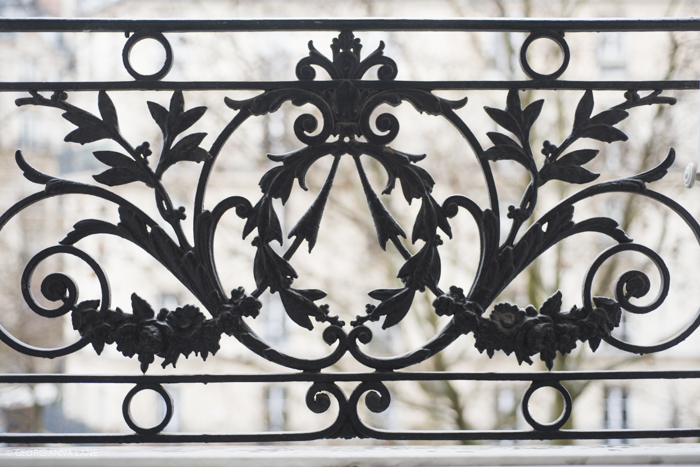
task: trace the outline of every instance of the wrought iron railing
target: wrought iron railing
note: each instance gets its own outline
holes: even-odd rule
[[[96,150],[93,156],[107,168],[94,176],[95,184],[76,183],[38,170],[17,150],[16,162],[26,178],[39,186],[39,191],[17,202],[0,217],[0,228],[35,203],[73,193],[112,202],[120,217],[117,223],[91,219],[80,221],[59,243],[32,256],[21,278],[21,292],[30,309],[46,319],[69,315],[80,340],[63,348],[45,349],[26,345],[0,327],[0,339],[15,351],[35,357],[52,358],[69,355],[91,344],[99,355],[106,345],[139,360],[143,374],[153,362],[174,366],[180,356],[216,354],[222,338],[234,337],[249,350],[290,372],[227,375],[113,376],[54,374],[0,374],[2,384],[116,384],[133,386],[123,402],[123,416],[133,434],[2,433],[0,441],[26,443],[247,442],[294,441],[355,437],[391,440],[498,440],[699,437],[700,428],[584,430],[564,429],[574,406],[565,384],[572,381],[700,379],[700,371],[555,371],[511,373],[401,371],[430,359],[465,335],[472,335],[479,352],[512,354],[520,364],[538,356],[551,371],[558,354],[567,354],[586,341],[594,352],[602,341],[632,355],[661,352],[685,340],[700,324],[700,314],[669,340],[653,346],[634,345],[611,335],[624,314],[657,311],[668,295],[670,276],[664,260],[651,248],[634,242],[613,218],[597,217],[573,221],[577,202],[603,194],[634,194],[665,206],[687,224],[690,236],[700,237],[700,224],[680,203],[652,189],[674,164],[673,148],[652,169],[619,179],[595,183],[599,175],[582,166],[598,157],[599,150],[571,146],[585,139],[609,143],[628,139],[617,125],[640,106],[666,106],[676,103],[662,91],[698,89],[698,81],[560,81],[572,58],[564,33],[614,31],[700,31],[699,19],[634,20],[389,20],[95,20],[1,19],[0,32],[24,32],[127,33],[122,60],[133,81],[105,82],[1,82],[0,91],[27,91],[15,104],[59,109],[75,128],[64,141],[83,144],[109,140],[120,150]],[[346,323],[319,302],[327,295],[320,290],[295,288],[297,273],[289,262],[305,241],[312,250],[341,157],[354,160],[381,248],[396,248],[405,259],[397,274],[404,286],[368,292],[375,303],[351,322]],[[238,384],[259,383],[309,383],[305,404],[314,413],[326,412],[334,399],[338,407],[335,422],[320,431],[211,434],[163,433],[176,408],[163,384]],[[410,381],[518,381],[530,383],[521,403],[528,430],[390,431],[370,427],[360,416],[361,397],[369,411],[383,412],[392,404],[386,383]],[[384,43],[371,53],[361,54],[360,31],[486,31],[527,33],[520,54],[520,65],[530,79],[517,81],[398,81],[400,65],[383,53]],[[310,44],[307,56],[300,50],[295,81],[217,81],[173,82],[164,80],[175,59],[167,36],[170,32],[337,31],[328,56]],[[277,111],[283,103],[314,106],[322,119],[304,113],[294,123],[294,134],[303,147],[293,152],[269,157],[276,164],[262,176],[260,199],[248,199],[235,192],[211,208],[204,206],[208,180],[223,147],[245,121]],[[462,194],[436,200],[432,192],[435,181],[420,163],[423,158],[391,147],[399,131],[399,120],[389,112],[374,116],[379,106],[404,103],[449,121],[471,148],[485,179],[489,201],[484,207]],[[97,261],[76,245],[94,235],[118,236],[140,247],[180,281],[206,310],[190,305],[158,311],[137,295],[132,295],[130,313],[113,306],[107,276]],[[558,291],[537,307],[497,302],[502,292],[536,259],[560,241],[587,231],[612,239],[585,273],[581,304],[565,311]],[[433,293],[433,312],[451,319],[431,341],[404,355],[379,358],[362,349],[374,338],[366,323],[379,321],[384,329],[398,325],[409,313],[417,294]],[[303,329],[324,326],[323,339],[333,349],[323,358],[306,359],[287,354],[262,340],[247,324],[261,313],[260,296],[266,291],[278,295],[289,319]],[[256,289],[248,294],[241,287],[230,293],[223,289],[214,260],[214,236],[221,218],[232,208],[242,221],[244,238],[251,236],[256,250],[253,267]],[[478,271],[472,284],[441,286],[440,236],[452,236],[454,216],[470,216],[476,224],[481,246]],[[121,133],[110,91],[172,90],[169,108],[148,101],[149,112],[162,133],[163,146],[130,143]],[[570,133],[558,146],[546,141],[541,151],[534,149],[529,134],[542,109],[542,99],[522,105],[521,90],[581,90]],[[253,90],[260,93],[245,100],[224,100],[234,115],[210,148],[200,147],[205,134],[187,132],[207,110],[185,102],[185,91]],[[63,273],[48,274],[41,283],[42,297],[61,306],[48,310],[32,295],[32,276],[39,265],[54,255],[73,255],[86,263],[100,281],[101,299],[79,301],[76,283]],[[508,90],[504,109],[487,107],[485,112],[502,130],[487,134],[493,144],[485,149],[457,111],[467,100],[446,100],[434,91]],[[631,270],[618,277],[612,297],[592,297],[593,279],[604,261],[623,252],[639,252],[655,265],[661,278],[657,297],[645,307],[633,301],[650,293],[651,279],[641,271]],[[315,201],[289,232],[283,232],[274,200],[288,201],[295,181],[305,188],[306,171],[321,158],[333,159],[330,172]],[[398,179],[404,199],[421,203],[409,238],[368,182],[364,157],[378,161],[388,179],[384,194],[393,195]],[[200,173],[192,210],[193,232],[184,231],[185,208],[176,205],[161,179],[166,170],[183,161],[197,162]],[[504,159],[520,165],[530,180],[519,205],[502,212],[491,166]],[[139,427],[129,412],[133,396],[146,388],[158,392],[167,405],[162,423],[150,428]],[[151,75],[139,74],[130,64],[130,49],[143,38],[160,42],[167,53],[163,68]],[[563,414],[552,423],[539,423],[530,414],[529,397],[543,385],[556,389],[563,398]],[[539,74],[528,64],[527,48],[538,37],[554,41],[562,51],[562,64],[551,74]],[[131,183],[143,184],[152,190],[161,219],[154,219],[110,188]],[[536,217],[539,188],[553,180],[586,186]],[[596,90],[621,90],[620,102],[603,112],[592,113]],[[71,103],[69,93],[97,92],[98,116]],[[331,368],[342,359],[354,359],[370,371],[357,373],[337,372]],[[423,245],[413,255],[403,242],[411,240]],[[294,239],[284,251],[272,246],[287,237]],[[330,74],[329,80],[316,79],[315,67]],[[369,69],[377,69],[378,80],[364,79]],[[338,383],[355,383],[349,395]]]

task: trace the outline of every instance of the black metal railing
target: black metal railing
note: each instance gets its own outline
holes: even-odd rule
[[[469,334],[480,352],[510,354],[520,363],[539,357],[551,371],[557,360],[587,341],[594,352],[603,341],[624,352],[641,355],[664,351],[687,339],[700,324],[700,313],[667,341],[646,347],[612,336],[624,313],[645,314],[659,309],[669,293],[670,273],[662,257],[650,248],[634,242],[617,221],[607,216],[573,219],[577,203],[602,195],[637,195],[665,207],[687,225],[689,238],[700,238],[700,223],[678,202],[652,188],[674,165],[674,149],[644,172],[597,183],[598,174],[583,167],[601,152],[586,146],[590,140],[608,144],[628,139],[617,126],[640,106],[664,107],[677,103],[663,91],[699,89],[699,80],[610,81],[568,81],[559,79],[574,58],[564,34],[575,32],[643,32],[700,31],[700,19],[626,20],[404,20],[382,19],[332,20],[136,20],[0,19],[0,33],[54,32],[89,34],[93,32],[127,33],[122,62],[134,81],[84,82],[1,82],[0,92],[28,92],[16,105],[59,109],[74,127],[64,141],[81,144],[110,141],[93,155],[107,169],[94,176],[95,184],[70,181],[38,170],[17,150],[16,162],[26,178],[39,186],[39,191],[18,201],[0,217],[0,228],[35,204],[71,193],[97,198],[113,205],[119,222],[83,219],[60,242],[37,253],[27,263],[21,277],[21,294],[32,312],[49,319],[68,315],[80,338],[74,343],[53,350],[29,346],[0,327],[0,339],[15,351],[34,357],[63,358],[91,344],[98,353],[112,345],[125,356],[138,358],[143,374],[153,362],[175,366],[180,356],[215,354],[226,335],[237,339],[247,350],[291,372],[214,375],[105,376],[60,374],[0,374],[0,384],[115,384],[133,387],[123,402],[123,417],[133,434],[2,433],[0,442],[37,443],[232,442],[298,441],[354,437],[390,440],[511,440],[699,437],[700,428],[578,430],[565,428],[575,403],[563,383],[599,381],[698,380],[700,371],[662,371],[652,370],[500,372],[404,371],[429,360]],[[395,248],[404,259],[397,272],[403,286],[369,291],[374,303],[348,324],[320,302],[327,293],[293,286],[298,274],[290,262],[300,246],[314,247],[341,158],[353,161],[381,249]],[[195,383],[238,385],[253,383],[309,383],[305,404],[314,413],[324,413],[337,403],[337,416],[331,425],[319,431],[211,434],[163,433],[176,409],[164,386]],[[387,382],[517,381],[530,383],[520,405],[528,430],[395,431],[375,428],[363,421],[359,405],[379,414],[392,404]],[[398,62],[384,54],[384,43],[371,53],[361,53],[359,31],[525,32],[519,59],[528,80],[482,81],[399,81]],[[271,32],[278,31],[335,31],[329,56],[309,44],[308,56],[300,52],[295,81],[165,81],[175,59],[168,33]],[[261,197],[251,200],[235,191],[211,208],[204,205],[208,182],[225,144],[246,121],[277,112],[283,103],[314,107],[316,115],[301,114],[292,125],[301,149],[269,157],[275,164],[260,178]],[[403,152],[391,146],[399,132],[399,120],[391,113],[376,114],[381,107],[405,102],[417,110],[445,119],[468,144],[480,168],[489,201],[484,206],[459,193],[438,201],[432,191],[436,182],[421,164],[424,156]],[[119,237],[139,247],[169,271],[200,303],[157,311],[145,300],[133,293],[130,313],[113,306],[107,274],[94,258],[76,245],[96,235]],[[558,290],[536,307],[497,302],[505,291],[536,259],[563,240],[582,233],[594,233],[610,239],[584,275],[582,303],[565,311]],[[308,329],[324,325],[322,340],[333,349],[325,356],[313,359],[290,355],[261,339],[249,325],[262,311],[261,295],[266,291],[279,297],[291,324]],[[401,324],[420,294],[432,295],[432,313],[448,318],[446,326],[420,348],[394,357],[377,357],[364,350],[374,337],[368,325],[379,321],[384,330]],[[244,238],[253,237],[255,291],[224,290],[214,258],[214,235],[223,216],[232,209],[241,220]],[[169,108],[148,101],[149,112],[162,134],[162,146],[130,143],[122,133],[110,91],[172,91]],[[472,284],[463,287],[441,284],[441,237],[452,237],[456,215],[474,220],[480,244],[479,265]],[[570,132],[558,145],[545,141],[541,150],[534,148],[530,133],[542,110],[543,100],[522,102],[523,90],[581,90]],[[208,110],[191,104],[182,91],[242,91],[259,91],[254,97],[224,101],[233,116],[208,149],[201,146],[205,134],[188,131]],[[40,287],[43,298],[61,306],[46,309],[32,293],[32,277],[39,266],[56,255],[74,256],[88,265],[100,283],[100,299],[79,301],[77,284],[63,272],[45,275]],[[486,107],[486,114],[500,129],[487,134],[492,144],[485,149],[458,111],[467,101],[444,99],[436,91],[476,91],[508,90],[503,108]],[[604,262],[629,251],[646,257],[659,272],[658,294],[649,305],[638,305],[636,300],[650,293],[652,282],[646,273],[632,269],[618,276],[612,297],[593,296],[594,278]],[[287,233],[282,231],[277,200],[288,201],[295,181],[305,188],[307,170],[323,157],[332,161],[328,175],[309,209]],[[197,162],[200,172],[192,209],[192,232],[185,231],[185,208],[178,206],[163,182],[164,172],[183,161]],[[410,238],[370,184],[366,159],[374,159],[388,180],[383,194],[392,195],[398,181],[404,198],[419,203]],[[518,165],[529,178],[520,203],[502,212],[492,166],[503,159]],[[155,390],[166,403],[165,416],[156,427],[141,428],[130,413],[131,399],[142,390]],[[165,50],[165,64],[154,74],[141,74],[131,66],[130,52],[143,38],[158,41]],[[554,388],[562,397],[562,415],[551,423],[540,423],[530,414],[529,397],[542,386]],[[538,73],[528,62],[527,47],[541,37],[555,42],[563,54],[560,66],[550,74]],[[155,219],[111,187],[137,183],[152,190],[160,219]],[[539,188],[553,181],[582,187],[543,212],[537,210]],[[594,115],[594,90],[623,91],[618,103]],[[68,93],[97,92],[98,115],[72,104]],[[346,358],[371,370],[351,373],[333,369]],[[316,79],[316,69],[323,69],[331,79]],[[376,81],[364,77],[370,69],[377,71]],[[338,383],[354,383],[350,395]],[[412,253],[408,241],[422,245]]]

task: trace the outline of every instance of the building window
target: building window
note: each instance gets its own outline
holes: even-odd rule
[[[621,430],[629,428],[628,419],[628,404],[629,398],[628,389],[624,387],[612,386],[605,389],[604,406],[604,428],[611,430]],[[619,444],[626,443],[628,440],[608,440],[608,444]]]
[[[597,55],[598,64],[604,79],[625,79],[628,53],[624,34],[620,32],[606,32],[598,34]]]
[[[284,387],[277,385],[271,385],[266,388],[265,406],[266,414],[266,431],[284,431],[286,426],[286,392]]]

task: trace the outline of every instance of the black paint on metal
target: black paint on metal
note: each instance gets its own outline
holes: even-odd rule
[[[159,384],[140,383],[128,392],[123,402],[122,409],[122,413],[125,421],[129,427],[139,435],[148,435],[160,433],[168,425],[172,418],[173,414],[174,406],[172,398],[168,392]],[[155,392],[160,395],[164,402],[166,407],[163,419],[155,426],[148,428],[139,426],[134,419],[131,409],[131,405],[134,397],[140,392],[146,390],[150,390]]]
[[[530,32],[538,30],[547,30],[569,32],[594,32],[700,31],[700,18],[628,19],[531,19],[511,18],[473,19],[400,19],[380,18],[346,19],[227,19],[171,20],[80,19],[28,18],[24,19],[0,19],[0,32],[134,32],[141,31],[162,32],[244,32],[267,31],[425,31]]]
[[[530,33],[521,46],[519,58],[521,67],[528,77],[535,80],[553,80],[559,78],[566,70],[569,64],[571,55],[568,45],[562,33],[551,31],[538,31]],[[528,62],[527,53],[529,47],[534,41],[542,38],[546,38],[552,40],[558,45],[563,56],[562,62],[557,70],[549,74],[542,74],[533,70]]]
[[[540,382],[534,383],[528,387],[523,396],[521,404],[521,411],[525,420],[536,430],[545,432],[556,431],[562,428],[570,418],[572,411],[573,402],[570,394],[558,381],[552,382]],[[540,423],[533,418],[530,412],[529,401],[534,392],[543,387],[550,387],[556,390],[562,398],[563,402],[563,410],[560,416],[554,421],[550,423]]]
[[[612,218],[573,219],[577,202],[609,192],[643,196],[678,215],[700,243],[700,223],[678,203],[647,186],[664,177],[675,159],[675,150],[649,171],[618,180],[594,183],[599,175],[582,166],[598,156],[598,149],[568,149],[585,138],[610,143],[628,139],[617,126],[636,107],[676,103],[661,91],[699,88],[699,81],[559,81],[572,57],[563,33],[603,31],[700,31],[699,19],[623,20],[541,20],[497,19],[411,20],[373,19],[297,20],[75,20],[43,19],[0,19],[0,32],[118,32],[130,34],[123,51],[123,62],[133,82],[0,82],[0,91],[28,91],[16,104],[60,109],[64,118],[77,127],[64,140],[81,144],[109,140],[121,149],[93,153],[107,169],[93,176],[96,184],[78,183],[38,171],[17,151],[15,160],[27,179],[43,188],[0,215],[0,229],[28,207],[52,197],[75,194],[99,198],[116,206],[119,223],[84,219],[56,245],[39,252],[27,264],[21,279],[22,295],[30,309],[45,319],[69,314],[80,340],[60,349],[42,349],[21,342],[0,326],[0,339],[14,350],[35,357],[53,358],[68,355],[90,344],[99,355],[110,344],[127,357],[137,356],[143,376],[42,374],[0,375],[0,384],[134,384],[122,404],[124,420],[135,434],[0,434],[0,443],[118,443],[261,442],[364,438],[391,440],[517,440],[699,437],[700,429],[563,431],[574,403],[561,381],[699,380],[700,371],[621,371],[490,373],[413,372],[404,369],[430,359],[465,334],[474,335],[476,348],[490,357],[500,351],[530,365],[537,356],[551,369],[556,358],[586,341],[594,352],[603,340],[624,351],[641,354],[663,351],[683,341],[700,326],[700,313],[677,335],[655,346],[634,346],[610,335],[624,312],[648,313],[659,309],[669,292],[670,274],[662,258],[650,248],[633,242]],[[313,250],[340,159],[351,158],[360,178],[381,248],[396,248],[406,261],[398,272],[402,288],[370,290],[369,296],[377,301],[348,324],[332,314],[322,290],[293,288],[297,274],[289,262],[304,242]],[[219,434],[163,434],[176,409],[163,384],[308,383],[307,409],[320,415],[337,403],[337,416],[330,426],[314,432]],[[385,431],[366,425],[360,416],[359,404],[378,414],[391,406],[391,393],[386,384],[417,381],[529,381],[520,406],[533,431]],[[296,63],[297,81],[243,82],[162,82],[173,64],[173,52],[164,32],[293,31],[339,31],[331,46],[332,56],[324,56],[310,41],[308,54]],[[361,41],[353,32],[369,30],[400,31],[528,31],[519,56],[528,81],[398,81],[398,64],[384,53],[384,42],[363,58]],[[262,197],[252,201],[234,193],[209,210],[203,205],[209,177],[227,141],[245,121],[275,112],[284,103],[315,106],[322,118],[306,113],[296,119],[293,130],[303,147],[291,153],[268,155],[275,164],[260,180]],[[407,102],[421,112],[447,119],[468,143],[481,167],[490,200],[487,207],[459,194],[438,202],[432,192],[435,181],[419,163],[424,157],[392,148],[401,122],[391,113],[374,114],[379,107]],[[156,310],[134,292],[128,313],[112,305],[108,277],[95,260],[75,245],[85,238],[104,234],[117,236],[142,248],[180,281],[203,305]],[[500,293],[534,260],[563,239],[585,232],[601,233],[616,243],[598,256],[585,275],[581,305],[564,311],[559,290],[537,307],[495,302]],[[379,320],[384,328],[398,325],[410,311],[415,297],[427,290],[435,294],[434,313],[451,317],[448,325],[423,346],[400,356],[376,357],[363,350],[374,336],[365,323]],[[310,360],[283,353],[255,334],[245,321],[261,314],[260,295],[267,290],[278,295],[290,320],[305,329],[324,325],[323,340],[331,348],[326,356]],[[193,353],[205,359],[217,352],[221,337],[232,336],[256,355],[295,372],[227,375],[145,375],[157,358],[164,368]],[[253,235],[255,291],[224,290],[214,261],[213,244],[219,220],[231,209],[244,221],[243,236]],[[468,290],[454,285],[440,289],[442,235],[452,237],[451,219],[465,211],[477,223],[482,253],[477,278]],[[542,110],[543,100],[522,105],[519,91],[528,89],[583,90],[568,137],[557,146],[545,140],[542,148],[534,148],[529,135]],[[162,135],[162,148],[152,148],[149,142],[131,144],[120,132],[116,109],[107,91],[172,90],[168,107],[148,101],[149,112]],[[456,111],[467,103],[439,98],[432,90],[509,90],[504,108],[485,108],[489,117],[508,133],[487,133],[493,145],[485,149]],[[259,95],[242,101],[224,99],[234,116],[208,149],[200,146],[206,134],[187,131],[208,109],[185,106],[185,90],[260,90]],[[643,271],[629,270],[616,280],[614,297],[592,297],[593,279],[603,262],[623,252],[633,252],[653,261],[662,279],[655,300],[643,307],[629,301],[649,294],[651,281]],[[41,283],[41,295],[58,306],[50,310],[39,304],[31,289],[33,273],[48,257],[69,254],[83,261],[99,279],[101,299],[79,302],[77,283],[64,273],[48,274]],[[295,181],[305,188],[305,172],[321,158],[333,159],[326,181],[308,211],[289,232],[283,232],[273,200],[287,201]],[[404,244],[408,236],[369,183],[363,161],[371,157],[385,170],[389,182],[382,193],[390,195],[398,179],[405,200],[420,202],[410,241],[422,240],[423,247],[413,255]],[[510,231],[501,239],[502,219],[491,165],[502,160],[515,161],[531,176],[520,205],[509,207]],[[161,179],[171,166],[185,162],[202,164],[194,202],[192,244],[184,230],[185,207],[176,206]],[[130,412],[132,397],[144,390],[154,390],[166,401],[164,420],[152,428],[138,426]],[[562,417],[550,424],[539,423],[530,415],[528,401],[535,391],[543,386],[555,388],[565,400]],[[554,40],[564,53],[561,66],[548,76],[534,71],[527,61],[527,47],[539,37]],[[150,76],[133,70],[128,56],[136,42],[150,38],[162,43],[167,56],[161,69]],[[553,180],[586,186],[539,217],[534,214],[540,187]],[[152,190],[160,218],[156,220],[109,188],[139,182]],[[97,92],[98,116],[70,103],[68,92]],[[624,92],[619,104],[594,115],[594,91]],[[352,358],[374,371],[341,374],[330,369],[343,357]],[[281,254],[271,243],[282,242],[284,234],[295,241]],[[331,80],[316,80],[316,67],[327,71]],[[358,383],[347,396],[337,383]],[[364,78],[369,69],[377,69],[377,81]],[[538,149],[546,160],[540,165],[533,155]]]
[[[173,64],[173,52],[170,44],[163,34],[158,32],[138,32],[130,36],[124,47],[122,55],[123,63],[128,73],[137,80],[148,81],[158,81],[165,77],[171,69]],[[134,46],[139,42],[147,39],[151,39],[157,41],[164,47],[165,57],[164,63],[161,69],[154,73],[149,75],[145,75],[137,72],[131,65],[131,53]]]
[[[700,88],[700,80],[642,81],[591,81],[533,80],[524,81],[397,81],[386,82],[378,81],[358,81],[353,84],[359,89],[394,90],[403,90],[416,89],[428,91],[453,90],[524,90],[535,89],[550,90],[639,91],[670,90],[696,90]],[[148,90],[161,91],[214,91],[259,90],[292,89],[317,91],[334,89],[340,84],[336,81],[247,81],[241,82],[221,81],[147,81],[80,82],[0,82],[0,92],[35,91],[49,92],[58,91],[144,91]]]

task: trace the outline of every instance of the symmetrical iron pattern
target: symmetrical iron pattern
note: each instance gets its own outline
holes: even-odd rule
[[[107,168],[93,177],[97,185],[78,183],[38,171],[17,151],[15,160],[27,179],[43,187],[40,191],[18,202],[0,217],[0,228],[31,205],[56,196],[82,194],[111,202],[119,212],[119,223],[85,218],[57,244],[31,258],[20,281],[27,306],[42,317],[53,318],[69,314],[81,340],[61,349],[41,349],[22,343],[0,327],[0,340],[19,352],[45,359],[68,355],[90,344],[98,354],[109,344],[127,357],[138,357],[143,374],[156,359],[164,368],[193,353],[205,359],[218,351],[224,333],[267,360],[297,372],[264,375],[100,377],[57,375],[2,375],[0,383],[72,382],[136,384],[124,401],[123,414],[134,435],[3,434],[1,442],[208,442],[309,440],[327,438],[427,439],[431,440],[604,438],[700,436],[700,430],[562,431],[572,411],[572,399],[560,382],[570,380],[700,378],[700,372],[528,373],[516,374],[405,373],[398,371],[429,359],[463,335],[473,334],[477,349],[491,357],[499,350],[531,365],[537,355],[550,370],[558,352],[565,355],[586,341],[594,352],[602,341],[628,352],[642,354],[666,350],[687,338],[700,324],[700,314],[672,339],[654,346],[636,346],[610,336],[624,312],[645,313],[658,309],[668,295],[670,274],[660,255],[629,238],[615,220],[603,216],[573,221],[576,203],[603,193],[633,193],[662,204],[682,218],[696,237],[700,238],[700,225],[681,205],[651,188],[674,163],[674,149],[655,168],[626,178],[594,184],[599,175],[583,167],[599,155],[596,149],[570,149],[574,144],[586,139],[609,143],[628,139],[617,126],[636,107],[674,105],[675,99],[661,95],[664,89],[697,88],[697,82],[558,82],[572,56],[562,31],[641,30],[699,30],[699,21],[394,21],[390,20],[266,21],[164,21],[0,20],[0,31],[133,31],[124,48],[123,62],[134,81],[107,83],[1,83],[2,91],[29,91],[16,105],[56,108],[75,128],[64,141],[81,144],[110,140],[121,149],[95,151],[93,156]],[[289,262],[304,241],[313,250],[341,157],[354,160],[381,248],[396,248],[406,260],[397,273],[404,287],[368,291],[376,302],[347,324],[320,302],[326,295],[322,290],[294,288],[297,273]],[[329,410],[331,396],[340,404],[337,420],[319,432],[206,435],[162,434],[176,409],[162,383],[300,382],[311,383],[305,403],[315,414]],[[390,406],[386,381],[485,380],[533,382],[523,397],[522,409],[531,431],[388,432],[367,426],[357,413],[361,395],[370,411],[382,412]],[[365,57],[354,31],[365,30],[504,30],[529,32],[520,53],[521,66],[531,80],[524,82],[397,82],[398,65],[383,52],[384,43]],[[328,57],[309,43],[309,53],[296,64],[297,81],[254,83],[209,82],[177,83],[162,81],[173,64],[173,52],[165,34],[172,31],[277,30],[339,30]],[[323,119],[305,113],[294,122],[294,133],[304,147],[291,153],[267,156],[276,164],[259,181],[263,196],[253,201],[234,193],[209,210],[203,205],[209,177],[226,142],[246,120],[275,112],[286,103],[315,106]],[[461,194],[439,201],[431,194],[435,181],[419,163],[425,158],[393,147],[400,121],[390,112],[371,117],[380,105],[396,106],[407,101],[419,112],[447,119],[468,143],[481,167],[490,199],[486,207]],[[106,234],[120,237],[143,249],[181,282],[207,310],[191,305],[157,311],[133,292],[129,313],[113,306],[106,273],[94,259],[76,246],[83,238]],[[616,244],[600,253],[585,275],[581,304],[563,311],[561,292],[556,291],[538,307],[496,302],[498,296],[536,259],[560,241],[587,231],[610,237]],[[435,295],[434,313],[452,318],[440,333],[415,351],[382,359],[362,351],[373,338],[366,322],[380,320],[384,329],[397,325],[409,313],[416,296],[427,291]],[[282,353],[255,334],[244,320],[257,318],[262,307],[259,297],[266,291],[278,295],[291,322],[311,330],[315,321],[325,327],[323,338],[333,349],[325,358],[305,359]],[[213,239],[222,216],[231,209],[244,221],[243,237],[253,237],[255,290],[248,294],[240,287],[230,292],[222,287],[214,260]],[[452,284],[446,291],[440,288],[442,235],[452,237],[451,219],[469,214],[478,228],[481,249],[478,273],[468,290]],[[120,132],[117,113],[108,90],[172,89],[169,107],[148,101],[150,115],[164,136],[161,148],[128,142]],[[543,99],[522,106],[521,89],[581,89],[570,133],[558,146],[545,140],[543,148],[534,148],[529,136],[543,108]],[[188,132],[208,109],[186,105],[184,89],[257,89],[263,92],[247,100],[224,99],[234,116],[208,149],[200,146],[206,134]],[[484,149],[457,112],[468,100],[450,101],[433,94],[438,89],[509,89],[503,109],[486,107],[486,114],[505,131],[486,134],[494,145]],[[79,302],[77,285],[64,273],[49,274],[41,284],[42,296],[61,305],[51,310],[39,305],[31,289],[32,275],[45,259],[62,253],[82,259],[100,280],[102,299]],[[625,251],[639,252],[655,264],[662,280],[656,300],[643,307],[629,302],[650,293],[651,280],[642,271],[628,271],[616,281],[614,297],[592,297],[592,282],[603,261]],[[361,155],[378,161],[389,179],[382,193],[392,195],[398,179],[405,201],[421,203],[409,239],[424,244],[414,255],[406,248],[407,235],[370,185]],[[295,181],[305,190],[307,170],[321,158],[332,158],[331,171],[313,203],[289,232],[283,232],[273,200],[288,201]],[[201,171],[194,200],[192,244],[183,230],[186,208],[176,205],[161,180],[170,166],[193,161]],[[501,214],[491,164],[503,160],[515,161],[529,174],[530,181],[519,205]],[[129,409],[133,396],[145,388],[158,392],[166,402],[166,417],[157,427],[142,428],[132,419]],[[552,386],[564,396],[564,414],[552,424],[537,423],[528,411],[529,396],[541,386]],[[560,68],[548,76],[535,72],[527,62],[526,51],[532,41],[543,36],[557,42],[565,58]],[[138,74],[129,63],[132,46],[146,38],[158,40],[166,50],[165,65],[153,75]],[[587,185],[539,217],[533,218],[540,188],[552,180]],[[156,220],[108,188],[138,182],[153,190],[160,219]],[[594,115],[594,89],[620,89],[620,103]],[[70,103],[69,91],[97,91],[98,116]],[[334,373],[328,369],[347,355],[374,371],[356,374]],[[343,381],[359,382],[349,398],[336,383]],[[284,236],[295,239],[283,254],[271,244],[282,244]],[[330,81],[317,81],[315,67],[327,71]],[[500,238],[504,217],[511,225],[506,238]],[[370,68],[377,71],[378,81],[364,78]],[[542,165],[534,155],[538,150],[545,156]],[[167,223],[175,237],[162,229]]]

